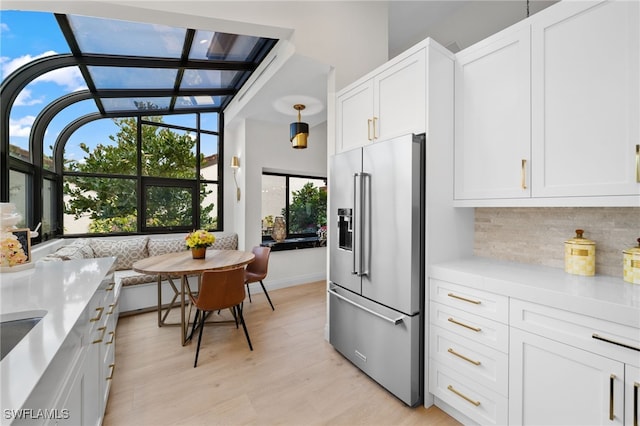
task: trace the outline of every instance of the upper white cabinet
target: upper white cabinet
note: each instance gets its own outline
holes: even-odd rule
[[[426,113],[426,60],[425,56],[426,48],[424,44],[419,44],[341,91],[337,96],[336,151],[340,152],[380,140],[384,140],[408,133],[421,133],[425,131]]]
[[[602,206],[638,206],[640,200],[640,4],[636,1],[608,1],[561,2],[457,54],[456,77],[455,199],[458,206]]]
[[[533,197],[639,195],[640,191],[636,148],[640,142],[640,31],[640,3],[636,1],[604,1],[590,4],[587,8],[581,3],[562,2],[532,21],[532,162],[533,172],[532,193]]]
[[[464,50],[456,56],[455,75],[455,199],[511,198],[529,197],[530,123],[530,30],[528,25],[519,25]]]

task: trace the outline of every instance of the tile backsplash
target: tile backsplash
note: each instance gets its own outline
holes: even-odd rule
[[[475,219],[474,254],[477,256],[560,268],[564,269],[564,242],[574,237],[576,229],[584,229],[584,237],[596,242],[596,274],[622,277],[623,256],[622,251],[638,244],[636,240],[640,237],[640,207],[582,208],[475,208]]]

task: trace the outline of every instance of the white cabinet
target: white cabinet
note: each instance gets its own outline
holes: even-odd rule
[[[455,77],[455,199],[515,198],[530,196],[529,176],[530,146],[530,30],[528,25],[518,25],[456,54]]]
[[[510,304],[511,312],[509,380],[509,424],[529,425],[547,424],[551,418],[555,424],[574,425],[632,425],[634,382],[638,380],[638,372],[640,335],[637,328],[630,327],[596,318],[512,298]]]
[[[429,379],[428,386],[431,393],[472,420],[481,424],[506,424],[508,415],[508,297],[453,283],[431,278],[430,289]]]
[[[377,141],[383,140],[410,133],[421,133],[425,131],[426,113],[426,44],[422,43],[411,49],[344,89],[337,95],[336,114],[336,151],[341,152]]]
[[[625,365],[625,424],[631,426],[637,426],[640,422],[640,368],[628,365]]]
[[[533,170],[532,193],[534,197],[640,195],[640,180],[636,152],[640,139],[640,3],[636,1],[603,1],[584,4],[563,1],[532,21],[532,164]]]
[[[543,337],[512,328],[510,336],[511,347],[509,411],[509,423],[521,425],[561,424],[566,425],[623,425],[624,364],[620,362]]]
[[[47,414],[24,421],[15,420],[14,424],[80,425],[86,426],[102,424],[114,366],[114,353],[115,331],[118,315],[118,304],[120,286],[115,286],[113,273],[109,273],[98,288],[71,331],[63,347],[58,353],[27,401],[25,408],[48,409]]]
[[[561,2],[461,52],[456,55],[456,103],[455,198],[459,206],[637,206],[640,202],[640,5],[637,1],[605,0],[578,2]]]

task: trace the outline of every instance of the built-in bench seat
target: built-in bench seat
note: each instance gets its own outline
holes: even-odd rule
[[[143,274],[135,271],[131,268],[135,262],[148,257],[188,250],[185,244],[185,234],[168,235],[157,236],[113,237],[79,238],[43,257],[38,261],[58,261],[105,257],[117,257],[114,277],[117,285],[122,285],[122,292],[119,300],[121,313],[131,313],[157,308],[157,275]],[[210,248],[223,250],[228,249],[236,250],[238,246],[238,237],[236,233],[215,232],[216,241]],[[174,294],[167,280],[161,281],[162,289],[162,303],[169,303]]]

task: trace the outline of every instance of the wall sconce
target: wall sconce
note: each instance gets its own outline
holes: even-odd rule
[[[237,156],[233,156],[231,159],[231,167],[233,170],[233,175],[236,188],[237,201],[240,201],[241,197],[241,192],[237,182],[236,175],[237,170],[240,166],[239,162],[239,158]]]
[[[309,124],[301,122],[301,115],[300,111],[305,109],[305,105],[300,104],[296,104],[292,107],[298,111],[298,121],[290,124],[290,140],[294,149],[303,149],[307,148],[307,139],[309,132]]]

